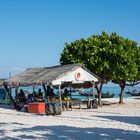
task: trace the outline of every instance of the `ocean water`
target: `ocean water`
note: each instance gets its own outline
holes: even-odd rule
[[[119,98],[119,96],[121,89],[119,86],[114,86],[112,87],[103,87],[102,91],[105,92],[109,91],[110,93],[114,93],[115,94],[114,97]],[[137,87],[127,87],[125,88],[125,92],[129,91],[130,89],[130,91],[134,89],[135,89],[140,92],[140,86],[135,86]],[[124,97],[127,97],[125,98],[130,97],[132,96],[129,94],[125,94]]]
[[[110,94],[114,93],[114,98],[119,98],[119,96],[121,89],[119,86],[104,86],[102,89],[102,93],[106,93],[109,92]],[[137,87],[127,87],[125,88],[125,92],[129,91],[136,89],[139,93],[140,91],[140,86],[135,86]],[[97,93],[96,89],[94,88],[90,89],[83,89],[84,92],[89,94],[93,92]],[[80,94],[77,92],[75,93],[71,93],[74,94],[73,98],[80,98],[81,100],[85,100],[86,99],[86,95],[85,97],[74,96]],[[125,93],[124,96],[124,98],[131,98],[133,97],[129,94],[127,94]]]
[[[103,86],[102,91],[104,93],[109,92],[110,94],[112,93],[116,94],[114,96],[114,98],[119,98],[120,91],[121,91],[120,87],[116,85],[117,86]],[[78,98],[84,100],[85,100],[86,97],[83,97],[79,96],[79,92],[72,92],[71,94],[73,99],[74,98]],[[31,86],[27,86],[29,87],[20,87],[19,90],[22,88],[24,90],[29,92],[26,93],[33,93],[33,87]],[[126,93],[128,90],[132,90],[135,89],[140,92],[140,84],[139,86],[131,87],[126,87],[125,89]],[[89,94],[93,92],[97,93],[96,92],[96,89],[94,88],[90,88],[92,89],[80,89],[82,90],[86,93]],[[41,88],[43,92],[42,86],[36,86],[34,90],[37,92],[39,88]],[[15,90],[16,89],[12,88],[12,96],[15,97]],[[128,98],[130,97],[131,99],[131,95],[127,94],[126,95],[125,93],[124,98]],[[58,93],[58,89],[54,89],[54,92],[57,96],[59,92]],[[72,89],[72,91],[75,90],[79,90],[77,89]],[[62,94],[64,90],[63,88],[62,92]],[[69,87],[68,90],[70,90]]]

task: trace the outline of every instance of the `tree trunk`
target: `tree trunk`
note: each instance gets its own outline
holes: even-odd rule
[[[119,95],[120,96],[119,101],[120,105],[121,104],[125,103],[123,102],[124,94],[124,90],[125,86],[123,85],[124,86],[119,86],[121,87],[121,91]]]
[[[102,96],[102,88],[103,82],[101,80],[101,83],[99,87],[99,89],[97,85],[95,85],[95,87],[97,91],[98,95],[98,103],[99,107],[102,107],[101,94]]]
[[[101,94],[102,96],[101,90],[98,94],[98,103],[99,107],[102,107]]]
[[[47,96],[47,90],[45,85],[46,84],[42,82],[42,86],[45,93],[45,99]],[[33,92],[34,92],[34,91],[33,90]]]
[[[18,85],[15,89],[15,101],[18,102]]]

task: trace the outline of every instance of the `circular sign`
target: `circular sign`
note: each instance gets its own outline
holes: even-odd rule
[[[76,80],[79,80],[81,76],[81,73],[80,72],[76,72],[75,75]]]

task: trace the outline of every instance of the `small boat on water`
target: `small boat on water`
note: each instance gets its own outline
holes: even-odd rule
[[[89,93],[86,93],[80,90],[79,92],[81,96],[93,97],[94,96],[96,98],[98,98],[98,93],[97,92],[91,93],[93,92]],[[115,94],[114,93],[110,94],[109,92],[105,93],[102,93],[101,97],[104,98],[113,98]]]
[[[131,93],[131,96],[140,96],[140,92],[138,93]]]
[[[139,93],[136,89],[134,90],[125,92],[127,93],[125,94],[130,94],[132,96],[140,96],[140,91]]]
[[[105,93],[102,93],[101,97],[104,98],[113,98],[115,94],[114,93],[110,94],[109,92]],[[95,98],[98,98],[98,95],[95,95]]]

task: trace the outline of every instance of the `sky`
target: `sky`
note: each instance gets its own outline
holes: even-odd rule
[[[140,47],[140,0],[0,0],[0,78],[7,78],[21,72],[27,68],[34,67],[47,67],[57,65],[59,65],[60,56],[64,48],[64,44],[65,42],[69,43],[78,39],[83,38],[87,38],[94,34],[101,34],[102,31],[105,31],[109,33],[115,32],[119,35],[128,38],[137,42]]]

